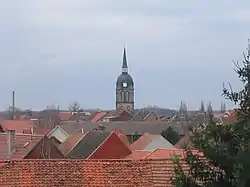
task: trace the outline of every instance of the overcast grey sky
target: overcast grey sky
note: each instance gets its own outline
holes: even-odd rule
[[[127,46],[127,55],[129,70],[134,79],[135,85],[135,97],[136,107],[142,107],[146,105],[153,104],[163,107],[178,108],[181,100],[185,100],[189,108],[199,108],[201,98],[206,102],[211,101],[214,107],[219,108],[222,99],[221,94],[223,81],[230,81],[235,89],[241,88],[241,84],[237,80],[237,76],[234,72],[232,60],[240,60],[247,45],[247,40],[250,35],[250,0],[211,0],[207,1],[193,0],[185,1],[171,0],[69,0],[43,0],[39,1],[29,0],[6,0],[0,2],[0,60],[1,64],[0,85],[1,89],[0,108],[5,109],[11,102],[11,91],[14,86],[17,92],[17,106],[23,108],[30,108],[41,109],[51,104],[60,104],[60,108],[66,108],[70,102],[76,100],[85,108],[115,108],[115,82],[120,73],[123,47]]]

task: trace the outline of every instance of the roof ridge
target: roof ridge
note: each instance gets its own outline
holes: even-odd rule
[[[126,145],[125,142],[124,143],[118,135],[116,131],[112,131],[112,133],[114,133],[116,137],[118,137],[120,141],[121,143],[122,141],[122,143],[127,149],[128,150],[132,153],[132,151],[129,146]],[[123,135],[122,132],[121,135]]]
[[[68,152],[64,154],[65,158],[76,146],[77,145],[82,141],[82,139],[91,131],[88,131],[84,134],[83,135],[71,148],[71,150],[70,148]],[[71,136],[72,136],[72,135],[71,134]],[[69,138],[69,137],[68,136],[68,138]],[[66,141],[67,141],[67,140],[66,139]]]
[[[102,146],[113,133],[113,131],[111,132],[110,133],[104,140],[103,142],[102,140],[102,143],[89,155],[86,159],[90,158],[98,149]]]

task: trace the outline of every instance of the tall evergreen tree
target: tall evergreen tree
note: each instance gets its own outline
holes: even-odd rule
[[[187,114],[187,106],[185,102],[183,101],[181,101],[181,104],[179,110],[178,114],[179,112],[179,117],[184,118]]]
[[[213,117],[213,110],[211,102],[210,101],[207,107],[207,115],[211,120]]]
[[[224,101],[221,103],[221,113],[225,113],[226,111],[226,105]]]
[[[210,121],[206,126],[207,127],[193,129],[193,136],[191,137],[191,141],[195,148],[203,152],[206,161],[197,155],[193,155],[189,149],[186,149],[187,156],[185,160],[190,167],[188,174],[184,173],[181,167],[179,160],[175,160],[176,171],[174,181],[175,185],[179,187],[195,187],[199,186],[208,187],[250,187],[250,151],[249,147],[250,143],[250,78],[250,48],[248,48],[247,53],[243,53],[243,61],[235,63],[236,67],[236,71],[240,80],[242,81],[244,88],[239,92],[234,92],[229,84],[229,89],[223,87],[223,96],[228,99],[239,105],[237,110],[238,122],[230,125],[225,125],[219,124],[214,121]]]
[[[201,113],[205,113],[205,108],[204,101],[201,101],[201,105],[199,110],[200,110]]]

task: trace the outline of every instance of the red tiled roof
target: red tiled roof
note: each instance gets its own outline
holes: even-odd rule
[[[81,139],[86,135],[81,133],[82,132],[78,132],[74,134],[73,134],[69,137],[68,137],[66,141],[65,140],[62,144],[61,143],[58,147],[61,152],[65,155],[67,155]]]
[[[99,147],[87,158],[90,159],[118,159],[123,158],[127,156],[132,153],[127,144],[124,143],[123,140],[122,141],[114,130]]]
[[[142,159],[165,159],[174,158],[171,156],[176,155],[180,156],[180,158],[184,158],[185,156],[185,151],[181,149],[157,149],[153,151],[136,150],[131,152],[133,153],[124,158],[129,159],[139,160]],[[192,150],[192,153],[197,155],[201,156],[204,154],[196,150]]]
[[[48,129],[34,129],[34,134],[42,135],[46,135],[51,131]]]
[[[147,156],[143,158],[146,159],[157,159],[172,158],[173,155],[177,155],[181,157],[179,158],[185,158],[186,154],[185,156],[185,151],[181,149],[156,149],[156,150],[151,152],[150,154],[146,155]],[[192,150],[192,153],[196,155],[203,156],[203,154],[197,150]]]
[[[68,120],[70,120],[68,119],[72,116],[71,115],[69,112],[59,112],[58,115],[59,118],[64,121],[65,119],[65,121]]]
[[[71,187],[75,186],[82,187],[80,186],[95,187],[115,186],[124,187],[148,187],[159,186],[172,187],[171,181],[174,171],[173,161],[171,159],[151,160],[75,160],[55,160],[43,159],[32,160],[27,159],[15,161],[5,162],[0,163],[0,184],[4,186],[12,186],[19,187],[23,186],[28,187],[55,187],[64,186]],[[183,164],[184,171],[187,171],[187,167]]]
[[[126,159],[137,160],[144,159],[147,155],[151,153],[151,151],[139,150],[136,150],[132,151],[132,153],[126,157],[124,158]]]
[[[15,140],[14,149],[15,149],[10,159],[23,159],[37,144],[44,136],[40,135],[22,134],[15,134]],[[8,153],[7,137],[7,133],[0,133],[0,160],[3,160],[7,159]]]
[[[102,119],[107,113],[108,112],[101,111],[103,112],[98,112],[94,115],[90,121],[91,122],[96,122]]]
[[[193,134],[189,133],[187,134],[183,137],[175,144],[175,148],[180,149],[181,149],[185,147],[191,148],[190,149],[194,147],[194,146],[191,141],[190,138],[192,135]]]
[[[127,136],[120,130],[115,130],[115,132],[118,136],[124,143],[125,145],[129,146],[129,142]]]
[[[23,133],[24,130],[29,130],[35,126],[33,121],[29,120],[4,120],[3,119],[2,124],[3,129],[8,130],[15,130],[16,133]]]

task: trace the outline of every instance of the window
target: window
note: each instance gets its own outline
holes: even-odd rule
[[[125,101],[129,102],[129,94],[127,90],[126,95],[126,100]]]
[[[126,99],[125,92],[121,92],[121,99],[122,101],[126,101]]]

